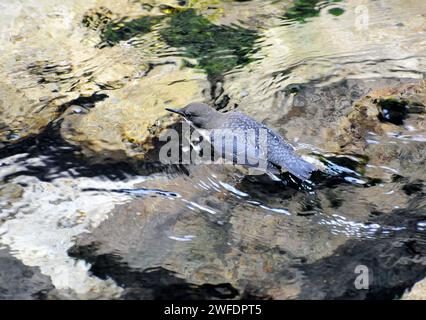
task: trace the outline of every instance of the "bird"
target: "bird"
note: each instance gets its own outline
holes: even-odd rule
[[[257,160],[265,159],[267,173],[278,174],[288,171],[294,176],[303,181],[308,180],[316,167],[296,154],[294,147],[281,136],[265,125],[246,115],[237,111],[222,113],[204,103],[194,102],[180,109],[166,108],[166,110],[183,116],[195,129],[204,130],[209,132],[210,141],[215,151],[219,148],[219,153],[223,158],[234,160],[243,151],[245,156],[243,165],[250,167],[254,167]],[[235,142],[235,137],[239,138],[243,137],[242,142],[238,145],[233,145],[231,150],[224,148],[224,141],[230,140]],[[266,144],[262,149],[262,141],[259,136],[263,131]],[[255,132],[257,136],[253,139],[249,139],[247,133]]]

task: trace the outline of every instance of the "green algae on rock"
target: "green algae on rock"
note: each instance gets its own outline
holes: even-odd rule
[[[198,67],[204,69],[210,77],[218,77],[238,66],[242,66],[252,61],[250,55],[256,51],[254,47],[256,39],[259,37],[257,32],[236,26],[220,26],[212,24],[209,20],[199,15],[192,8],[175,13],[171,15],[169,25],[160,32],[162,39],[168,44],[175,47],[185,47],[185,56],[192,58],[198,59]]]
[[[123,18],[116,22],[111,22],[106,24],[102,32],[101,38],[103,42],[109,45],[113,45],[121,41],[125,41],[130,39],[138,35],[142,35],[150,32],[153,26],[158,23],[162,21],[163,17],[161,16],[144,16],[139,18],[128,21],[124,18]]]
[[[319,5],[323,2],[319,0],[296,0],[291,8],[285,13],[284,18],[298,21],[299,22],[305,22],[307,18],[315,17],[320,15],[321,8]],[[327,11],[336,16],[343,14],[344,10],[340,8],[333,8]],[[324,2],[327,3],[340,2],[343,0],[328,0]]]
[[[160,39],[170,46],[184,49],[183,55],[188,58],[198,60],[197,67],[206,71],[209,76],[214,78],[221,77],[225,72],[229,71],[238,66],[242,66],[252,61],[250,55],[256,52],[255,46],[255,42],[259,37],[258,32],[237,26],[231,26],[215,25],[203,16],[198,14],[193,8],[187,9],[162,10],[168,15],[160,16],[142,16],[132,20],[123,18],[116,22],[110,22],[102,29],[101,38],[103,42],[113,45],[121,41],[125,41],[137,36],[143,35],[150,32],[153,26],[159,23],[165,18],[169,18],[168,23],[164,28],[160,30]]]
[[[341,15],[346,11],[340,8],[332,8],[328,10],[329,13],[335,16],[339,16]]]

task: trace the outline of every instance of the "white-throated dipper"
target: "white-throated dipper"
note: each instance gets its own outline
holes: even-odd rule
[[[286,170],[303,181],[308,179],[316,167],[304,160],[294,152],[294,148],[285,139],[263,124],[258,122],[250,117],[239,112],[232,112],[222,113],[214,109],[203,103],[192,103],[181,109],[174,109],[166,108],[166,110],[176,113],[182,116],[198,129],[208,130],[216,134],[211,136],[211,142],[215,139],[216,143],[212,142],[213,148],[216,150],[217,141],[222,140],[217,138],[217,133],[224,135],[233,135],[237,132],[243,133],[245,136],[243,148],[245,153],[246,159],[258,159],[262,157],[266,159],[267,166],[266,170],[275,174]],[[234,158],[242,149],[234,146],[228,153],[224,148],[222,157]],[[261,151],[261,143],[259,137],[259,132],[264,132],[266,147]],[[252,140],[247,138],[247,132],[252,131],[257,132],[257,138]],[[228,138],[219,136],[223,140]]]

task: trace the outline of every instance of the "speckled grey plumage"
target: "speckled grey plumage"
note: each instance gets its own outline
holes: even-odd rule
[[[191,103],[184,108],[179,110],[169,109],[167,110],[181,114],[197,128],[206,130],[221,129],[228,129],[232,132],[241,132],[253,130],[258,131],[265,128],[267,139],[267,169],[273,173],[277,173],[281,169],[287,170],[292,174],[302,180],[307,180],[316,168],[296,154],[292,146],[278,134],[263,124],[258,122],[250,117],[239,112],[233,112],[223,113],[219,112],[205,104],[199,103]],[[259,156],[259,149],[256,142],[249,143],[245,139],[247,157],[251,158],[255,158]],[[223,154],[223,157],[235,156],[238,150],[234,149],[232,155]],[[212,141],[214,148],[216,142]]]

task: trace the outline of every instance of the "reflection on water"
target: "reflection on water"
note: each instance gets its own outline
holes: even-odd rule
[[[425,113],[426,11],[422,1],[216,1],[134,1],[95,1],[35,1],[2,3],[0,35],[4,44],[0,50],[0,235],[1,248],[0,269],[32,270],[30,276],[16,272],[31,289],[27,295],[18,284],[0,297],[161,299],[220,298],[354,298],[396,298],[426,275],[422,262],[425,258]],[[204,101],[225,112],[234,108],[262,121],[286,137],[300,153],[320,168],[306,184],[286,173],[274,180],[267,176],[249,176],[238,167],[215,165],[165,165],[158,162],[159,134],[167,127],[180,125],[163,107],[180,106],[192,101]],[[369,266],[372,276],[370,292],[360,291],[353,287],[356,265]]]

